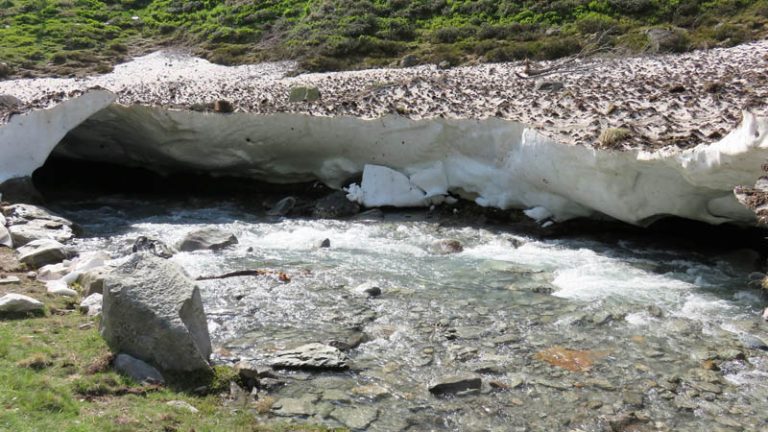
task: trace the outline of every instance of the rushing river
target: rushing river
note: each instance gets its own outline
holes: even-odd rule
[[[352,368],[344,372],[277,372],[272,387],[259,395],[276,401],[270,413],[260,415],[264,422],[281,421],[311,422],[328,425],[365,424],[364,430],[558,431],[641,430],[707,431],[726,430],[764,430],[768,425],[768,356],[759,348],[767,326],[758,318],[763,301],[758,290],[747,288],[749,271],[722,257],[694,252],[647,248],[628,240],[606,244],[590,239],[539,241],[512,232],[476,227],[448,227],[415,214],[402,213],[340,221],[268,217],[232,202],[190,206],[180,204],[123,200],[107,200],[87,205],[81,202],[59,203],[57,209],[84,227],[87,235],[78,241],[81,250],[104,250],[116,257],[124,255],[137,235],[149,235],[173,245],[192,229],[215,227],[233,232],[240,243],[221,252],[178,253],[171,259],[196,278],[252,268],[285,272],[290,282],[276,274],[200,281],[218,363],[244,358],[265,362],[276,351],[312,342],[348,344]],[[449,375],[474,373],[482,378],[482,389],[463,395],[437,398],[428,392],[429,385]],[[441,254],[435,243],[455,239],[464,247],[460,253]],[[354,289],[365,282],[379,287],[382,295],[372,298]],[[330,248],[318,247],[325,238],[330,240]]]

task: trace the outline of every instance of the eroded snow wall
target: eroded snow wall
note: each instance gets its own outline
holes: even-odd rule
[[[413,178],[426,171],[443,170],[448,190],[487,207],[536,209],[535,214],[550,214],[557,220],[602,213],[632,224],[644,225],[658,217],[672,215],[716,224],[725,222],[754,223],[754,214],[737,203],[732,192],[735,185],[752,183],[762,174],[760,166],[768,156],[768,143],[765,139],[767,120],[745,113],[743,123],[720,142],[687,150],[639,151],[610,151],[560,144],[521,124],[493,118],[482,120],[431,119],[418,121],[395,116],[369,120],[346,117],[329,118],[295,114],[258,115],[241,113],[223,114],[176,111],[148,107],[111,105],[77,127],[55,151],[68,157],[145,167],[162,172],[197,170],[217,175],[242,176],[278,183],[302,182],[318,179],[336,188],[368,164],[388,166]],[[17,158],[26,157],[24,150],[16,149]]]
[[[117,99],[115,95],[107,91],[92,91],[62,103],[50,109],[33,111],[12,116],[7,124],[0,126],[0,184],[7,180],[12,178],[29,176],[44,163],[53,149],[57,146],[67,133],[97,112],[112,104]]]

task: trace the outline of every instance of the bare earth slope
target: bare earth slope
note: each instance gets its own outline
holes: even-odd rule
[[[476,119],[494,116],[523,123],[562,143],[593,145],[620,149],[633,148],[652,149],[671,145],[683,148],[717,141],[739,124],[742,110],[747,109],[759,116],[766,114],[766,97],[768,93],[768,40],[730,48],[693,52],[688,54],[614,58],[579,59],[568,63],[500,63],[440,70],[433,66],[302,75],[295,77],[285,77],[296,66],[289,62],[230,67],[214,65],[199,59],[166,53],[156,53],[116,67],[114,73],[81,79],[45,79],[0,81],[0,92],[21,99],[21,106],[0,103],[0,122],[5,123],[11,114],[35,108],[46,108],[96,86],[118,94],[117,103],[128,105],[138,104],[183,109],[212,109],[214,101],[224,100],[233,103],[235,111],[258,113],[292,112],[323,116],[343,115],[372,118],[394,113],[417,119],[440,117]],[[315,86],[322,96],[318,101],[289,103],[290,89],[296,86]],[[553,72],[534,76],[536,71],[554,66]]]

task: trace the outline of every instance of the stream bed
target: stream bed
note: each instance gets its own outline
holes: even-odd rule
[[[256,396],[270,405],[259,414],[262,422],[297,422],[372,431],[591,431],[614,430],[724,431],[763,430],[768,426],[768,366],[766,325],[759,317],[764,301],[759,290],[748,287],[749,270],[725,256],[663,248],[656,249],[624,239],[608,244],[593,239],[537,240],[511,231],[472,226],[448,227],[420,212],[377,212],[345,221],[271,217],[237,202],[200,203],[111,199],[61,202],[53,207],[82,226],[86,235],[76,241],[80,251],[106,251],[115,258],[125,255],[138,235],[152,236],[173,245],[194,229],[213,227],[233,232],[240,242],[226,250],[177,253],[172,259],[195,278],[249,269],[274,270],[274,274],[200,281],[215,353],[213,361],[227,364],[246,359],[265,366],[277,351],[315,342],[341,347],[351,360],[347,371],[275,371]],[[480,389],[438,398],[428,388],[454,375],[481,377]],[[376,286],[382,293],[373,297],[362,291]],[[331,247],[320,247],[327,238]]]

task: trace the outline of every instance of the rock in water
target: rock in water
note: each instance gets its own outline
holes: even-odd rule
[[[360,212],[360,206],[355,202],[350,201],[347,197],[347,193],[343,191],[338,191],[324,197],[316,202],[313,212],[313,216],[321,218],[334,218],[347,217],[355,215]]]
[[[7,294],[0,298],[0,313],[12,313],[35,312],[42,311],[44,307],[43,303],[30,297],[18,294]]]
[[[436,381],[429,386],[429,391],[435,395],[440,396],[460,393],[472,390],[480,390],[482,383],[481,377],[470,374],[466,374],[464,375],[452,376],[444,377]]]
[[[152,366],[141,360],[126,354],[119,354],[114,361],[114,366],[117,371],[127,376],[140,383],[146,382],[156,384],[164,384],[164,379],[160,372]]]
[[[289,196],[278,201],[271,209],[266,212],[267,215],[272,216],[284,216],[288,214],[295,207],[296,203],[296,198]]]
[[[434,243],[430,246],[430,250],[432,253],[444,255],[456,253],[459,253],[463,251],[463,247],[460,241],[453,239],[444,239],[446,240],[441,240]]]
[[[156,365],[163,370],[183,371],[210,370],[208,360],[212,351],[206,317],[198,287],[173,263],[149,254],[136,254],[106,277],[103,298],[102,320],[100,326],[101,334],[114,353],[125,353]]]
[[[213,228],[209,228],[191,232],[179,243],[178,248],[181,251],[192,251],[208,249],[211,250],[219,250],[238,243],[238,241],[234,234]]]
[[[39,239],[31,242],[17,249],[19,256],[19,261],[35,268],[51,264],[59,263],[68,257],[67,256],[64,245],[54,240],[46,239]]]
[[[331,412],[331,417],[353,430],[365,430],[372,422],[376,420],[379,414],[377,409],[370,407],[359,406],[355,407],[338,407]]]
[[[171,248],[161,241],[157,239],[144,236],[139,236],[134,243],[132,247],[132,253],[141,252],[145,251],[161,258],[171,258],[173,255]]]
[[[317,343],[311,343],[294,349],[278,352],[276,355],[269,363],[272,367],[278,368],[297,369],[344,369],[348,368],[348,359],[346,355],[338,349],[334,347]]]

